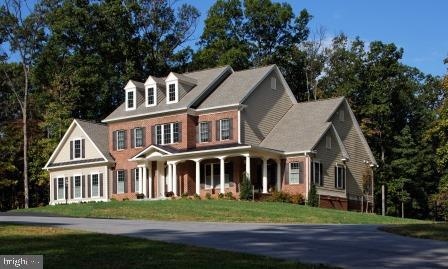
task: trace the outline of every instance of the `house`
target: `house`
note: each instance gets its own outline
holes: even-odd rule
[[[361,199],[372,201],[374,157],[363,135],[356,119],[346,99],[342,97],[317,101],[298,103],[277,66],[272,65],[264,67],[235,72],[231,67],[227,66],[181,74],[172,72],[165,78],[149,76],[145,83],[130,80],[124,88],[125,101],[99,124],[89,123],[76,118],[44,168],[50,171],[51,204],[115,199],[162,198],[168,194],[176,196],[183,194],[205,196],[207,192],[213,195],[230,192],[234,195],[239,194],[239,183],[244,174],[249,177],[256,191],[265,194],[278,190],[307,197],[311,184],[316,184],[321,206],[344,209],[359,208]],[[371,178],[370,184],[366,184],[365,178]]]

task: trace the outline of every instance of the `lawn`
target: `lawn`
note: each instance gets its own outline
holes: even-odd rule
[[[127,237],[91,233],[51,227],[10,225],[0,224],[0,254],[5,255],[26,255],[44,255],[44,268],[170,268],[286,268],[330,268],[322,265],[309,265],[275,259],[261,256],[223,251],[205,248],[159,242]]]
[[[417,224],[401,225],[397,225],[381,227],[381,230],[401,235],[420,238],[448,241],[448,223],[442,224]]]
[[[366,214],[328,209],[316,208],[286,203],[260,202],[217,200],[194,200],[180,199],[178,200],[150,201],[135,201],[91,203],[49,206],[18,211],[21,212],[40,212],[58,215],[78,217],[90,217],[159,220],[182,221],[240,222],[285,223],[306,223],[323,224],[327,223],[346,224],[397,224],[424,223],[418,220],[379,216],[372,214]]]

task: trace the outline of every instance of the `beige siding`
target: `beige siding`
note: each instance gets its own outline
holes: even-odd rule
[[[68,162],[73,160],[70,160],[70,142],[71,140],[80,138],[81,139],[85,139],[85,159],[92,159],[103,158],[100,152],[99,152],[80,128],[77,124],[75,127],[71,133],[70,132],[69,137],[59,152],[55,157],[53,163]]]
[[[245,144],[258,145],[272,129],[275,125],[285,114],[293,104],[290,98],[276,73],[273,72],[265,78],[252,93],[244,103],[247,107],[241,112],[241,142]],[[271,77],[276,75],[277,81],[277,90],[271,90]]]
[[[87,176],[95,173],[103,174],[103,196],[99,197],[92,198],[86,197],[87,198],[68,199],[67,203],[73,203],[85,201],[104,201],[108,199],[109,182],[110,182],[108,169],[107,166],[93,166],[89,167],[75,168],[65,169],[61,169],[50,171],[50,204],[65,203],[65,200],[61,200],[57,201],[54,196],[54,179],[60,177],[68,178],[68,180],[75,175],[85,175],[85,187],[87,184]],[[71,184],[68,184],[68,193],[71,193]],[[87,191],[86,194],[87,197]]]
[[[335,187],[335,174],[334,167],[338,164],[344,164],[341,160],[343,157],[334,132],[331,127],[327,132],[321,139],[315,148],[316,152],[316,155],[313,159],[313,161],[318,161],[322,163],[323,169],[323,186],[318,188],[318,193],[320,194],[336,196],[345,196],[345,190],[337,189]],[[326,149],[326,139],[327,135],[331,137],[331,149]],[[348,181],[349,174],[347,170],[347,179]]]
[[[347,163],[347,194],[353,196],[358,196],[362,195],[362,176],[367,166],[364,162],[365,160],[369,160],[369,155],[363,144],[352,120],[346,102],[343,102],[334,115],[331,120],[337,131],[351,159]],[[340,122],[339,115],[343,111],[345,120]]]

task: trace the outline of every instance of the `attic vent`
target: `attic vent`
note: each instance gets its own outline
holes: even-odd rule
[[[339,120],[342,122],[346,121],[345,120],[345,114],[343,109],[342,108],[339,112]]]
[[[272,77],[271,78],[271,88],[272,90],[276,90],[277,88],[277,80],[274,76]]]

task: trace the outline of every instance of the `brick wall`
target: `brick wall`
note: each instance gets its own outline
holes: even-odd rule
[[[305,156],[299,156],[297,157],[288,157],[285,161],[284,159],[281,161],[282,165],[281,173],[282,175],[282,191],[286,192],[290,194],[302,194],[305,198],[306,192],[306,184],[308,176],[308,161],[309,157]],[[302,164],[301,166],[300,175],[302,184],[289,184],[287,179],[289,175],[288,169],[290,162],[298,162]]]
[[[198,116],[198,122],[207,121],[211,121],[211,131],[210,133],[211,137],[211,141],[207,142],[200,143],[196,143],[196,147],[201,148],[199,147],[204,147],[222,144],[232,144],[238,142],[238,114],[237,110],[231,110],[233,111],[219,112],[211,113],[207,114],[203,114]],[[216,121],[227,118],[231,119],[232,123],[232,130],[231,139],[222,141],[217,140],[216,133],[217,135]]]

